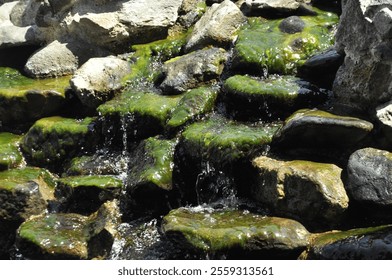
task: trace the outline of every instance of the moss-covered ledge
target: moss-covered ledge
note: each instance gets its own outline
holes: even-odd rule
[[[23,164],[24,160],[23,156],[19,148],[21,136],[10,133],[4,132],[0,134],[0,171],[3,170],[19,167]]]

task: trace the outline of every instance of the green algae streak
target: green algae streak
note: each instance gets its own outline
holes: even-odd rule
[[[100,189],[102,189],[121,188],[123,184],[122,180],[110,175],[90,175],[86,176],[74,176],[62,178],[57,181],[62,184],[63,184],[72,188],[85,187],[96,187]]]
[[[48,187],[53,189],[55,186],[55,180],[52,174],[47,171],[47,170],[39,168],[31,167],[27,167],[22,169],[14,169],[0,172],[0,189],[11,191],[15,190],[19,186],[28,182],[31,181],[39,182],[44,181]]]
[[[0,134],[0,170],[4,169],[15,168],[19,166],[23,163],[23,156],[19,149],[19,145],[21,138],[21,136],[5,132]]]

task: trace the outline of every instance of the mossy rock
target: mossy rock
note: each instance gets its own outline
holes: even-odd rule
[[[23,156],[19,148],[20,140],[21,140],[21,136],[5,132],[0,134],[0,170],[4,170],[18,167],[22,165],[24,160]]]
[[[162,211],[167,208],[167,197],[172,189],[172,181],[173,161],[174,151],[177,141],[175,140],[163,140],[156,137],[149,138],[141,142],[131,154],[132,161],[129,164],[127,187],[127,193],[124,201],[135,211]]]
[[[163,218],[162,230],[174,242],[178,243],[185,248],[190,247],[198,251],[203,251],[207,253],[214,253],[221,252],[231,254],[236,253],[250,256],[258,254],[262,256],[269,255],[271,258],[278,255],[299,255],[308,244],[310,235],[306,228],[299,223],[293,220],[275,217],[268,217],[250,213],[248,211],[230,210],[198,210],[192,209],[181,208],[173,210]]]
[[[235,75],[225,80],[223,93],[220,97],[220,102],[223,106],[226,114],[237,119],[251,120],[266,119],[274,119],[287,117],[296,110],[303,108],[312,108],[327,101],[328,97],[328,92],[320,89],[307,82],[291,76],[278,76],[272,75],[264,79],[259,79],[248,76]]]
[[[54,199],[53,195],[55,184],[55,178],[47,170],[38,168],[28,167],[20,169],[13,169],[0,172],[0,221],[10,222],[18,225],[23,221],[32,215],[40,214],[42,212],[46,210],[49,201]]]
[[[319,14],[316,16],[300,16],[301,20],[305,23],[304,29],[300,32],[292,34],[281,31],[279,27],[283,20],[268,20],[261,18],[250,18],[248,27],[247,25],[239,32],[238,39],[234,48],[234,57],[233,61],[234,67],[257,73],[261,73],[266,70],[268,73],[291,74],[296,73],[297,67],[305,62],[305,60],[317,52],[322,51],[332,46],[333,42],[333,34],[332,29],[338,22],[338,15],[329,12],[325,12],[315,9]]]
[[[100,106],[97,110],[101,116],[102,128],[102,133],[109,136],[115,142],[121,146],[125,132],[128,140],[139,140],[154,136],[163,133],[167,121],[170,117],[171,112],[175,109],[182,96],[165,96],[152,92],[139,92],[130,90],[124,92],[118,97]]]
[[[16,123],[21,123],[33,121],[43,117],[54,113],[63,106],[66,100],[65,93],[66,89],[69,85],[69,81],[70,77],[64,77],[53,79],[48,79],[36,80],[25,77],[16,70],[11,68],[0,67],[0,119],[3,125],[8,125]]]
[[[123,184],[122,180],[113,176],[107,175],[88,175],[86,176],[74,176],[62,178],[57,181],[57,185],[55,191],[55,196],[61,204],[61,209],[68,212],[84,214],[90,214],[98,210],[100,206],[108,200],[112,200],[119,197]]]
[[[221,191],[215,189],[215,184],[212,181],[225,181],[232,176],[233,173],[243,161],[247,161],[267,148],[280,124],[255,125],[250,126],[225,119],[217,116],[213,116],[208,120],[197,122],[187,127],[183,132],[179,142],[175,150],[174,160],[173,181],[177,189],[181,194],[185,202],[196,202],[200,192],[203,197],[214,199]],[[226,184],[217,184],[222,188]],[[213,177],[217,177],[214,180],[209,180]],[[209,186],[204,186],[204,182]],[[200,188],[204,191],[196,190]]]
[[[250,188],[250,197],[263,204],[271,207],[272,211],[278,215],[291,217],[303,222],[306,225],[316,227],[322,225],[336,224],[341,218],[343,213],[348,207],[349,199],[347,195],[341,178],[342,169],[332,164],[315,162],[300,160],[287,161],[274,159],[266,156],[255,158],[252,162],[257,171]]]
[[[36,166],[47,167],[55,170],[64,163],[64,161],[85,152],[94,149],[99,140],[95,132],[95,120],[92,118],[86,118],[81,120],[59,117],[49,117],[38,120],[34,124],[23,138],[21,143],[21,147],[29,161]]]
[[[278,131],[273,140],[274,144],[284,147],[319,148],[345,148],[352,147],[360,143],[373,129],[373,124],[367,121],[352,117],[342,116],[319,110],[314,110],[304,109],[296,112],[286,119],[284,126]]]
[[[168,130],[172,131],[182,127],[210,112],[213,110],[218,93],[218,89],[215,85],[214,87],[202,87],[190,90],[183,95],[179,102],[177,106],[173,111],[170,118],[167,123]]]
[[[392,228],[389,224],[382,226],[366,228],[353,229],[345,231],[336,231],[323,233],[312,236],[310,243],[306,251],[301,254],[300,259],[315,260],[390,260],[392,257],[392,246],[390,241],[392,237]]]
[[[110,215],[105,204],[99,211],[89,216],[85,216],[73,213],[55,213],[32,217],[21,225],[17,232],[16,246],[24,257],[34,259],[78,259],[105,258],[109,253],[114,240],[110,228],[114,217],[110,217]]]

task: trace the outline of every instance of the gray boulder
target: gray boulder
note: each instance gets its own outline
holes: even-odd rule
[[[24,69],[26,74],[34,78],[40,78],[55,77],[69,75],[73,74],[77,70],[78,66],[78,59],[67,46],[67,44],[55,41],[34,53],[28,60],[26,64]]]
[[[183,56],[174,58],[164,63],[163,71],[164,79],[160,86],[165,94],[178,94],[199,86],[205,83],[208,83],[218,78],[223,71],[224,65],[227,59],[227,54],[225,50],[218,48],[213,48],[196,51]]]
[[[356,201],[360,203],[372,204],[382,206],[392,206],[392,153],[387,151],[370,148],[366,148],[354,152],[350,157],[347,168],[348,178],[347,190],[349,195]]]
[[[130,73],[130,65],[128,62],[110,55],[109,57],[99,58],[93,58],[89,60],[78,69],[70,82],[71,86],[83,104],[90,107],[95,108],[106,101],[112,98],[115,92],[119,90],[123,87],[122,80],[126,75]]]
[[[388,146],[392,145],[392,101],[381,105],[376,108],[376,118],[378,122],[380,125],[383,137],[384,143]]]
[[[202,48],[209,45],[221,46],[225,46],[234,40],[234,34],[238,29],[246,20],[246,18],[235,4],[229,0],[226,0],[220,4],[215,4],[207,10],[207,11],[196,24],[192,33],[191,34],[185,47],[186,50],[189,51]]]
[[[261,156],[253,160],[252,162],[257,171],[257,175],[251,188],[251,197],[262,203],[267,205],[281,215],[287,215],[308,223],[316,224],[331,223],[338,221],[340,216],[348,208],[348,199],[341,177],[341,169],[335,165],[301,160],[288,161],[276,160],[265,156]]]
[[[301,3],[306,1],[294,0],[247,0],[242,4],[241,9],[246,15],[251,16],[269,15],[278,16],[286,16],[295,14],[301,7]]]
[[[336,77],[333,88],[338,102],[361,111],[373,111],[375,107],[392,99],[392,76],[389,74],[392,70],[392,49],[390,45],[391,41],[390,37],[392,28],[390,23],[392,19],[391,4],[389,0],[348,0],[343,2],[343,11],[336,36],[336,45],[339,51],[344,51],[346,55],[344,63],[339,70]]]

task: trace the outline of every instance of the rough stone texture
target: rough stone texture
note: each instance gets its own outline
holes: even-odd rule
[[[291,15],[295,13],[300,7],[300,1],[294,0],[246,0],[242,5],[241,9],[245,14],[250,16],[269,15],[275,15],[273,16],[281,15],[279,16],[286,15]]]
[[[30,57],[27,62],[24,69],[26,74],[34,78],[38,78],[57,77],[61,76],[70,75],[74,73],[78,67],[78,58],[73,54],[71,50],[67,48],[67,44],[61,43],[58,41],[54,41],[48,45],[43,48],[39,50]]]
[[[227,54],[223,49],[215,48],[197,51],[196,51],[180,57],[177,57],[166,62],[165,63],[163,70],[164,79],[160,86],[165,94],[177,94],[196,87],[205,83],[211,82],[212,80],[217,79],[222,72],[227,58]]]
[[[301,254],[300,259],[315,260],[387,260],[392,258],[391,250],[392,236],[391,226],[377,226],[379,227],[354,229],[342,232],[338,231],[330,232],[314,235],[311,239],[310,243],[306,251]]]
[[[297,160],[291,161],[282,161],[263,156],[253,159],[253,164],[256,169],[258,174],[254,184],[251,188],[251,197],[262,203],[264,203],[281,215],[287,215],[308,223],[336,222],[348,206],[348,199],[341,177],[341,169],[333,164],[328,164]]]
[[[29,26],[27,27],[19,27],[11,25],[3,24],[0,27],[0,49],[5,48],[26,45],[34,45],[38,43],[37,36],[37,28]]]
[[[381,105],[376,108],[376,118],[378,122],[380,125],[383,137],[385,142],[388,147],[392,145],[392,101]]]
[[[238,253],[243,255],[250,254],[264,253],[271,257],[275,254],[295,254],[307,245],[310,235],[306,228],[296,221],[292,220],[274,217],[269,217],[253,214],[247,211],[229,210],[216,211],[210,210],[199,210],[191,208],[180,208],[172,211],[164,217],[162,228],[165,234],[175,242],[183,246],[210,253],[220,252],[231,253],[235,252],[236,257]]]
[[[190,51],[202,48],[209,45],[221,46],[224,47],[234,40],[234,34],[238,29],[246,20],[243,14],[235,4],[229,0],[226,0],[220,4],[215,4],[210,8],[207,11],[196,24],[191,34],[185,47],[186,51]]]
[[[360,203],[372,204],[382,206],[392,206],[392,153],[383,150],[379,150],[372,148],[366,148],[354,152],[350,157],[347,168],[348,178],[348,183],[346,187],[349,195],[354,200]]]
[[[369,122],[356,118],[336,115],[318,110],[312,110],[304,109],[296,112],[285,121],[285,124],[280,131],[278,131],[274,138],[274,143],[278,145],[289,147],[316,148],[346,148],[359,143],[373,129],[373,125]]]
[[[83,104],[89,107],[95,108],[106,101],[113,97],[114,93],[123,87],[122,79],[130,72],[130,66],[128,62],[113,56],[102,58],[93,58],[87,61],[81,68],[76,71],[70,82],[73,89]]]
[[[392,29],[390,24],[385,24],[391,21],[391,4],[389,0],[348,0],[343,2],[343,11],[336,37],[336,43],[338,51],[345,52],[346,55],[344,63],[337,73],[333,88],[339,102],[360,111],[370,111],[373,115],[373,110],[380,104],[390,101],[392,98],[392,53],[390,33]]]
[[[21,1],[16,1],[18,2],[14,7],[10,15],[10,19],[12,23],[16,26],[23,27],[34,25],[35,25],[35,21],[38,11],[43,4],[41,1],[28,0],[25,0]]]

